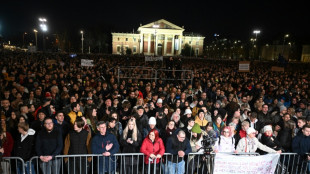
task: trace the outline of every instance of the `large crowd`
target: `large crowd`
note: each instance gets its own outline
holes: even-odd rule
[[[109,165],[105,159],[114,159],[114,153],[145,153],[144,164],[155,163],[156,171],[165,152],[173,154],[168,159],[168,173],[185,172],[184,156],[191,152],[199,152],[204,150],[202,142],[205,136],[213,137],[216,141],[212,148],[214,152],[250,152],[269,153],[294,152],[300,154],[310,153],[310,111],[309,64],[287,63],[284,72],[272,72],[271,68],[276,62],[251,62],[251,72],[238,72],[238,62],[200,59],[165,58],[164,63],[153,65],[172,71],[161,72],[158,81],[145,78],[140,67],[146,66],[143,58],[106,55],[79,55],[73,58],[66,54],[58,54],[40,53],[34,54],[11,52],[1,52],[0,57],[0,68],[1,128],[0,157],[20,157],[26,162],[26,172],[30,169],[29,160],[36,155],[40,160],[40,167],[43,173],[56,172],[60,167],[61,162],[56,160],[55,155],[101,154],[99,173],[115,170],[114,165]],[[131,171],[137,169],[136,157],[126,158],[126,170]],[[94,67],[82,67],[80,58],[94,59]],[[119,78],[117,68],[126,66],[132,69],[122,72],[130,78]],[[86,165],[73,165],[74,161],[65,160],[73,171],[73,166],[85,170]],[[2,161],[0,170],[9,171],[9,163]],[[191,74],[173,70],[192,70],[193,81],[188,78]],[[18,164],[18,173],[22,166]],[[195,163],[195,158],[189,161]],[[310,160],[308,155],[305,160]],[[50,60],[56,60],[52,64]]]

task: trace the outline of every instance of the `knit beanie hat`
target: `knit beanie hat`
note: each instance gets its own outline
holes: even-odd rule
[[[203,113],[205,112],[201,109],[198,110],[198,114],[199,116],[200,112],[204,112]]]
[[[287,110],[287,108],[283,105],[281,105],[280,108],[280,112],[284,111],[282,110]]]
[[[186,109],[184,115],[191,114],[192,114],[192,111],[190,109]]]
[[[248,134],[255,133],[257,131],[253,128],[251,127],[247,129],[246,133]]]
[[[149,122],[148,121],[149,125],[153,124],[151,125],[156,125],[156,121],[155,117],[150,117]]]
[[[191,131],[194,133],[201,133],[202,131],[199,125],[200,124],[195,123]]]
[[[269,130],[272,131],[272,127],[269,125],[264,126],[264,130],[263,128],[264,133]]]

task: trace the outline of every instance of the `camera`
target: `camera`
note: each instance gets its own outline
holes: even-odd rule
[[[212,146],[214,146],[214,145],[216,141],[215,131],[213,135],[213,132],[208,132],[208,134],[204,135],[203,136],[203,140],[201,142],[202,147],[200,147],[204,150],[204,154],[207,155],[208,155],[213,151]]]

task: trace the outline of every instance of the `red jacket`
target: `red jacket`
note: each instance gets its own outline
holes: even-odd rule
[[[0,147],[1,148],[5,149],[4,150],[3,157],[11,157],[11,153],[13,149],[14,141],[10,133],[8,132],[6,132],[6,141],[2,143],[2,147]]]
[[[165,147],[161,138],[158,138],[153,144],[151,141],[148,137],[146,138],[145,138],[142,144],[140,151],[141,152],[145,155],[145,163],[148,164],[149,162],[149,158],[151,154],[158,155],[159,153],[162,157],[165,152]],[[158,163],[162,160],[158,159],[157,158],[156,163]],[[150,163],[154,163],[154,160],[153,162]]]

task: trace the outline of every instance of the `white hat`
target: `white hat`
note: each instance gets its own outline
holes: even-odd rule
[[[156,121],[155,117],[150,117],[149,119],[149,123],[148,121],[149,125],[153,124],[151,125],[156,125]]]
[[[266,125],[266,127],[265,125],[263,131],[264,133],[269,130],[272,131],[272,127],[270,125]]]
[[[251,127],[247,129],[246,133],[248,134],[255,133],[257,131],[253,128]]]
[[[160,97],[157,101],[157,103],[163,103],[162,99]]]
[[[192,114],[192,111],[190,109],[186,109],[184,115],[191,114]]]

